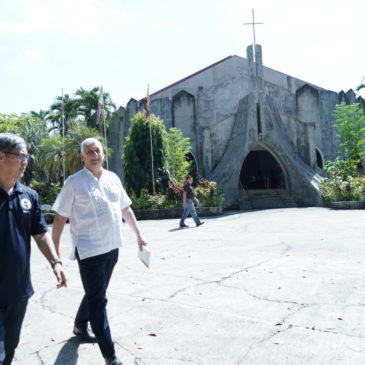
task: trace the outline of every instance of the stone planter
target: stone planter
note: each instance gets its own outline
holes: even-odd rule
[[[330,202],[326,203],[326,206],[333,209],[365,209],[365,201],[338,201],[336,202]]]
[[[134,210],[135,215],[138,220],[146,220],[175,218],[180,218],[183,209],[181,208],[154,209],[140,210]],[[222,213],[222,205],[217,207],[203,207],[197,208],[198,216],[211,216],[218,215]]]

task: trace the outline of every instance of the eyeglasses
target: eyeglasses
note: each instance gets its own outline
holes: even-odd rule
[[[10,154],[16,156],[16,158],[22,161],[27,161],[28,163],[29,159],[30,161],[31,155],[22,153],[15,153],[9,152],[5,152],[5,154]]]

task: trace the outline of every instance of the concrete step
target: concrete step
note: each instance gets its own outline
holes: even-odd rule
[[[295,207],[297,206],[294,199],[290,195],[287,190],[283,189],[258,189],[256,190],[241,190],[239,194],[239,203],[240,209],[259,209],[282,208]]]

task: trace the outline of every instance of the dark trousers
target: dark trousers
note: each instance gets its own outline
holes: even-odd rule
[[[6,305],[7,306],[0,306],[0,365],[10,365],[12,361],[16,348],[19,342],[21,328],[26,311],[28,300],[26,300],[18,303]]]
[[[102,354],[105,358],[113,356],[115,352],[110,330],[106,309],[107,301],[106,292],[114,267],[118,260],[118,248],[107,253],[84,259],[80,259],[76,250],[76,257],[78,261],[80,274],[85,294],[82,300],[75,319],[75,326],[79,328],[86,328],[88,320],[97,339]]]

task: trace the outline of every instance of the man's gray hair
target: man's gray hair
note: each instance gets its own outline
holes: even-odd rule
[[[91,137],[86,139],[81,143],[80,149],[81,153],[85,153],[85,149],[86,147],[91,145],[94,144],[100,145],[103,151],[103,146],[99,139],[95,137]]]
[[[27,146],[25,140],[21,137],[15,134],[11,133],[0,133],[0,151],[3,152],[9,152],[13,150],[14,149],[19,149]]]

